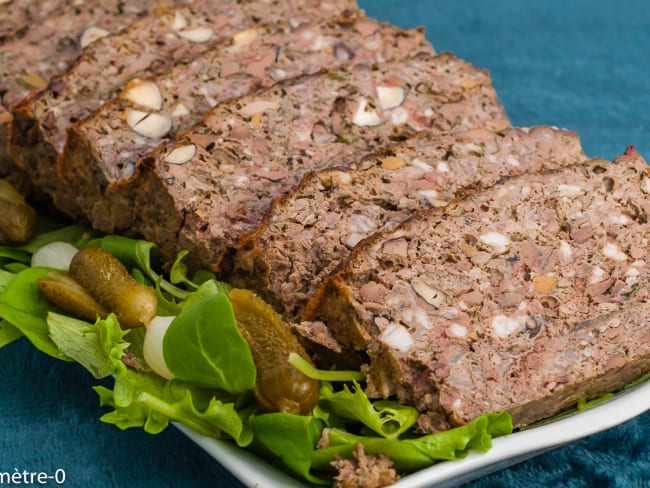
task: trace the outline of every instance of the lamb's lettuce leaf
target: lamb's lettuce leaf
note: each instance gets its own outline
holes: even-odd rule
[[[102,238],[100,244],[102,248],[108,251],[125,265],[128,269],[139,268],[153,283],[157,283],[160,288],[174,297],[183,300],[187,298],[191,292],[178,287],[166,280],[158,273],[153,268],[153,263],[154,255],[158,255],[158,248],[154,243],[142,240],[138,240],[116,235],[109,235]]]
[[[1,348],[7,345],[24,336],[24,334],[17,328],[5,320],[0,320],[0,348]]]
[[[183,259],[187,255],[189,251],[183,249],[177,256],[175,262],[174,262],[170,271],[170,282],[173,284],[184,284],[188,286],[193,289],[195,289],[199,286],[187,277],[188,271]]]
[[[20,263],[26,265],[30,263],[31,259],[31,253],[12,247],[0,246],[0,262],[16,263]]]
[[[308,377],[319,381],[332,382],[342,382],[363,381],[365,378],[365,374],[360,371],[342,370],[324,370],[318,369],[312,365],[301,356],[294,352],[290,352],[288,359],[289,363]]]
[[[25,335],[36,348],[49,355],[59,359],[68,360],[61,352],[49,336],[49,332],[46,318],[49,310],[53,308],[50,303],[40,291],[37,283],[38,279],[45,277],[51,270],[47,268],[36,267],[26,269],[16,274],[6,285],[0,294],[0,316]]]
[[[239,331],[230,302],[225,294],[217,293],[205,297],[183,309],[170,325],[163,340],[163,355],[168,368],[176,377],[189,383],[223,390],[233,393],[243,393],[252,389],[255,383],[256,375],[255,367],[250,349]]]
[[[38,235],[28,243],[17,248],[28,253],[33,253],[45,245],[55,242],[66,242],[75,245],[79,243],[83,239],[93,234],[88,228],[80,225],[71,225],[45,232]]]
[[[324,425],[322,421],[309,416],[302,416],[285,413],[271,413],[255,416],[252,421],[254,437],[253,449],[259,454],[275,463],[279,462],[296,475],[312,483],[319,484],[330,484],[327,480],[314,476],[311,472],[313,456]]]

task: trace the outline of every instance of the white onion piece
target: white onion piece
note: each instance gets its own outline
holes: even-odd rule
[[[171,316],[155,316],[147,326],[144,340],[143,349],[144,358],[148,365],[159,375],[166,379],[170,380],[175,378],[167,366],[163,354],[163,340],[169,326],[175,317]]]
[[[31,263],[31,267],[47,267],[67,271],[69,268],[71,260],[78,250],[76,247],[66,242],[57,241],[46,245],[37,250],[32,256]]]

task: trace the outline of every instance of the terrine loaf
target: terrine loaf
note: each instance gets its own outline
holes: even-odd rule
[[[132,192],[127,188],[119,190],[135,173],[136,162],[159,144],[190,128],[199,121],[202,115],[218,103],[269,87],[281,80],[347,64],[371,63],[405,58],[421,52],[434,53],[421,29],[405,30],[360,16],[357,12],[349,11],[340,16],[317,22],[302,23],[296,27],[295,23],[280,22],[256,27],[237,33],[229,41],[221,43],[190,61],[176,64],[163,75],[153,78],[132,80],[116,98],[104,105],[92,116],[70,127],[64,153],[59,164],[60,173],[76,191],[79,204],[93,226],[106,232],[117,232],[132,226]]]
[[[32,23],[26,26],[2,43],[0,50],[0,176],[12,176],[16,181],[22,177],[21,172],[16,168],[7,152],[8,131],[12,118],[10,110],[13,105],[29,94],[44,89],[52,76],[68,68],[79,55],[84,47],[98,37],[122,29],[137,18],[147,14],[154,2],[150,0],[126,4],[119,0],[91,0],[91,1],[68,3],[63,10],[57,8],[54,1],[38,2],[20,2],[12,7],[15,17],[20,17],[20,12],[25,13],[24,20],[30,19]],[[39,11],[41,2],[44,14],[49,11],[54,15],[41,18]]]
[[[327,279],[313,306],[314,318],[322,319],[344,350],[362,352],[367,356],[368,394],[385,398],[394,395],[426,412],[419,423],[426,431],[464,423],[485,412],[511,411],[515,426],[525,425],[563,410],[582,398],[589,399],[619,388],[650,369],[649,284],[650,167],[633,149],[612,163],[596,159],[556,171],[511,178],[486,191],[472,192],[443,210],[433,209],[417,213],[394,230],[374,235],[359,244],[348,259]]]
[[[222,104],[209,111],[200,124],[171,143],[163,143],[138,168],[140,174],[134,182],[136,220],[134,228],[147,239],[159,244],[166,259],[172,259],[179,249],[189,249],[194,262],[218,269],[227,249],[236,247],[242,234],[256,228],[272,201],[297,184],[306,172],[354,160],[392,141],[403,140],[420,131],[455,131],[484,126],[493,129],[505,128],[509,123],[492,87],[488,74],[445,52],[437,56],[422,54],[409,59],[370,66],[359,65],[302,77],[278,84],[272,89]]]
[[[57,161],[64,147],[67,126],[89,115],[103,103],[112,98],[119,89],[132,78],[152,75],[165,69],[178,60],[191,58],[205,50],[214,42],[260,23],[262,18],[270,22],[285,19],[297,23],[337,12],[356,5],[353,0],[331,0],[327,1],[307,0],[227,0],[218,2],[196,1],[185,7],[169,8],[141,19],[119,33],[100,39],[85,49],[82,55],[71,69],[52,80],[47,89],[15,106],[10,139],[10,151],[18,166],[27,172],[37,188],[51,197],[58,208],[72,217],[79,218],[83,216],[66,184],[57,176]]]
[[[242,238],[239,249],[233,261],[234,269],[230,279],[235,286],[252,288],[291,320],[299,320],[305,304],[323,280],[360,240],[375,232],[391,228],[419,209],[445,206],[461,189],[489,187],[503,178],[556,168],[586,159],[575,133],[546,127],[536,127],[531,129],[508,129],[497,133],[482,129],[453,134],[425,133],[364,159],[348,168],[329,169],[307,175],[293,191],[275,202],[255,232]]]

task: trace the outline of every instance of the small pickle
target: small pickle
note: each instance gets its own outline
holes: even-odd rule
[[[93,322],[99,317],[104,318],[110,313],[92,297],[87,290],[66,273],[53,271],[49,273],[46,277],[38,280],[38,287],[49,300],[65,311],[76,317]]]
[[[32,207],[26,203],[24,197],[17,192],[10,183],[5,180],[0,180],[0,233],[10,242],[15,244],[24,243],[32,239],[35,233],[37,217],[36,213]]]
[[[116,315],[122,328],[133,328],[143,326],[149,323],[155,315],[157,310],[157,299],[154,291],[150,288],[135,281],[121,262],[104,249],[93,247],[89,247],[81,250],[75,254],[70,264],[70,275],[78,282],[102,305]]]
[[[293,352],[298,354],[311,364],[311,360],[305,351],[282,318],[265,302],[250,291],[233,288],[230,292],[230,299],[239,329],[248,343],[251,350],[257,371],[257,377],[254,393],[256,399],[261,408],[270,412],[282,412],[306,415],[313,409],[319,398],[319,382],[307,377],[288,362],[289,354]]]

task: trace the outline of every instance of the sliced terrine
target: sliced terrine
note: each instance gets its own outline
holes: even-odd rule
[[[347,64],[370,63],[407,58],[421,52],[434,53],[421,29],[406,30],[387,24],[383,24],[350,11],[344,15],[317,22],[294,24],[282,22],[255,27],[240,33],[189,61],[176,64],[163,75],[150,79],[135,79],[114,99],[100,108],[94,115],[69,127],[65,151],[59,163],[59,171],[78,196],[78,203],[93,226],[106,232],[118,232],[132,225],[133,202],[130,190],[117,188],[134,176],[137,161],[162,142],[191,127],[199,121],[203,114],[218,103],[269,87],[281,80]]]
[[[474,192],[443,210],[433,209],[418,213],[392,231],[374,235],[358,245],[350,257],[325,282],[323,289],[310,305],[314,318],[323,320],[344,351],[361,352],[367,359],[368,394],[385,398],[392,395],[425,411],[420,424],[426,431],[464,423],[485,412],[511,411],[515,426],[522,426],[553,414],[583,399],[589,399],[617,389],[650,369],[650,269],[650,228],[647,223],[650,212],[650,168],[632,149],[612,163],[597,159],[553,172],[527,175],[507,180],[486,191]]]
[[[276,201],[254,233],[243,237],[233,263],[234,269],[230,278],[235,286],[254,289],[288,318],[298,320],[306,303],[323,280],[360,240],[375,232],[391,228],[414,212],[424,208],[445,206],[460,190],[492,186],[502,178],[556,168],[586,159],[575,133],[546,127],[536,127],[531,129],[510,129],[497,133],[482,129],[454,134],[425,133],[363,160],[351,167],[325,170],[308,175],[297,187],[284,197]]]
[[[228,0],[216,2],[197,1],[188,6],[172,9],[168,8],[139,20],[117,34],[104,37],[89,45],[71,69],[52,80],[47,89],[23,101],[13,109],[14,119],[11,129],[9,150],[17,165],[27,173],[37,188],[50,196],[59,209],[75,218],[83,217],[73,194],[57,175],[57,161],[64,147],[67,126],[89,115],[99,106],[108,100],[130,79],[137,76],[147,76],[165,69],[178,60],[189,59],[208,48],[214,42],[260,23],[263,19],[270,22],[285,19],[296,23],[333,14],[356,4],[353,0],[251,0],[245,1]]]
[[[147,14],[155,2],[151,0],[125,4],[120,0],[91,0],[83,2],[68,2],[63,11],[56,8],[53,1],[41,2],[17,2],[22,5],[11,7],[17,21],[22,11],[24,19],[31,19],[33,22],[2,43],[0,50],[0,176],[11,176],[16,180],[21,179],[21,173],[14,165],[7,152],[8,130],[12,120],[10,110],[13,105],[24,97],[47,87],[48,82],[52,76],[68,68],[79,55],[82,49],[96,38],[121,29],[128,25],[137,18]],[[38,13],[41,3],[45,12],[50,11],[55,15],[42,18]]]
[[[392,141],[404,140],[420,131],[456,131],[479,127],[501,129],[510,124],[494,91],[488,74],[447,53],[436,56],[422,54],[409,59],[370,66],[360,65],[302,77],[278,84],[274,88],[219,105],[207,113],[200,124],[171,143],[160,145],[136,170],[140,172],[129,190],[135,193],[136,231],[161,246],[165,256],[171,260],[179,249],[189,249],[194,262],[219,269],[226,250],[237,245],[241,235],[254,229],[261,221],[271,202],[297,184],[306,172],[352,161]]]

